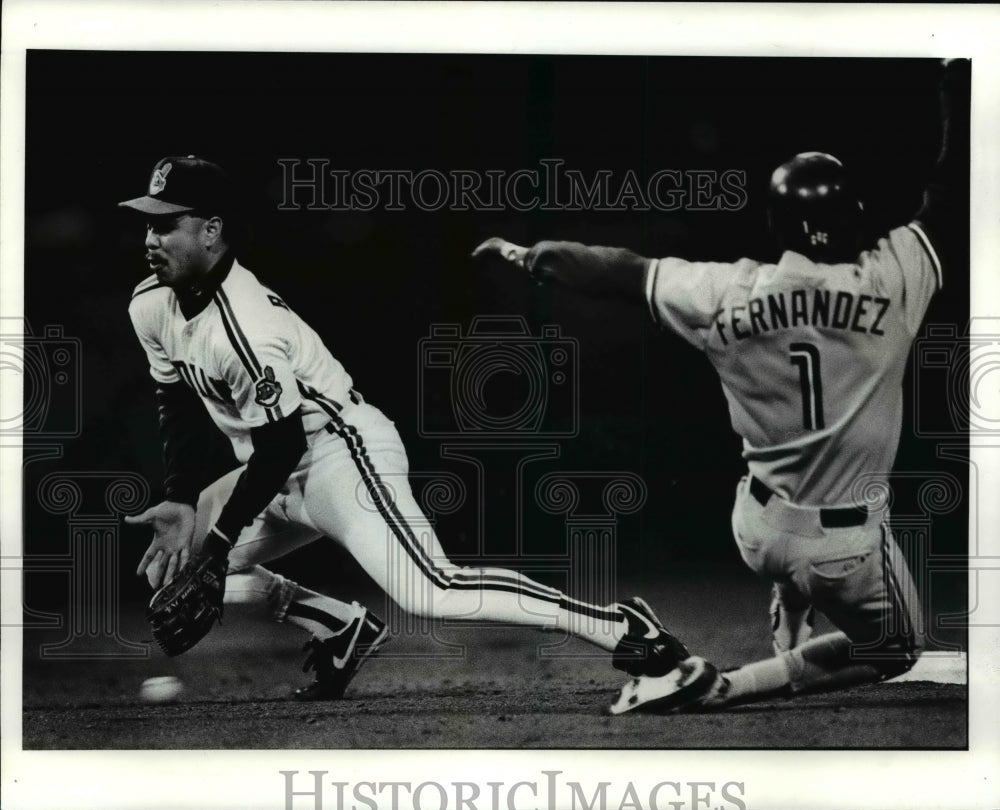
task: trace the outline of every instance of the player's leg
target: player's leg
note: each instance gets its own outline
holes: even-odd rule
[[[758,573],[773,576],[785,571],[797,591],[829,617],[838,630],[809,640],[776,656],[722,672],[699,657],[683,662],[678,671],[654,684],[636,684],[624,691],[611,711],[619,713],[643,706],[646,710],[713,709],[775,697],[835,690],[877,681],[903,673],[913,666],[923,647],[919,601],[906,562],[886,526],[873,514],[863,526],[847,529],[825,529],[804,510],[773,510],[765,522],[762,508],[738,499],[734,521],[735,537],[745,560]],[[795,532],[780,531],[777,526],[794,524]]]
[[[805,643],[811,637],[815,621],[815,609],[808,599],[789,581],[773,582],[770,611],[772,635],[772,647],[776,655],[795,648]]]
[[[240,605],[251,615],[259,615],[276,622],[289,624],[309,634],[304,649],[310,652],[304,670],[315,669],[318,677],[314,683],[297,691],[294,696],[301,699],[328,699],[340,697],[362,662],[387,640],[388,634],[380,619],[357,602],[349,604],[310,589],[262,566],[318,539],[321,535],[315,529],[292,522],[283,515],[286,495],[279,493],[274,502],[243,531],[229,556],[229,573],[226,580],[225,604]],[[199,544],[228,500],[241,471],[237,469],[207,487],[201,494],[196,515],[195,539]]]
[[[905,560],[886,525],[873,514],[865,525],[854,528],[826,529],[824,541],[818,546],[810,537],[788,542],[790,565],[794,565],[793,583],[838,629],[770,658],[724,674],[730,685],[725,701],[734,703],[776,694],[799,694],[834,690],[877,681],[903,673],[912,667],[923,649],[922,623],[916,589]],[[832,553],[823,548],[842,550]]]
[[[872,529],[877,532],[878,542],[871,551],[854,560],[820,558],[813,561],[805,573],[809,578],[814,603],[850,641],[849,666],[868,666],[875,670],[877,679],[893,677],[912,669],[924,648],[923,624],[918,593],[905,559],[886,524],[881,523]]]
[[[279,504],[273,503],[241,533],[229,556],[229,574],[226,585],[225,604],[272,606],[267,615],[276,621],[288,621],[323,638],[344,628],[356,614],[353,607],[338,600],[323,596],[266,569],[260,565],[284,556],[322,536],[316,530],[279,517]],[[200,494],[196,515],[195,542],[200,543],[228,500],[242,469],[236,469],[214,482]]]
[[[860,528],[859,533],[877,533],[877,542],[870,550],[859,553],[830,555],[816,552],[804,560],[797,577],[819,610],[828,616],[839,631],[818,637],[773,659],[743,667],[727,676],[734,685],[731,698],[734,702],[743,694],[762,694],[784,690],[796,694],[834,690],[894,677],[910,669],[919,657],[924,644],[917,592],[905,560],[887,527],[873,520],[871,524]],[[842,543],[846,547],[856,547],[856,541],[849,539]],[[852,530],[830,530],[832,534]],[[839,543],[831,536],[834,547]]]
[[[304,505],[309,518],[318,529],[343,543],[361,566],[405,612],[430,618],[494,622],[546,630],[562,630],[616,654],[619,668],[668,671],[687,653],[683,646],[667,633],[641,600],[613,605],[593,605],[575,599],[516,572],[499,568],[460,568],[450,562],[412,493],[407,480],[408,464],[404,448],[392,423],[371,406],[359,406],[344,420],[335,420],[335,430],[323,444],[314,446],[314,463],[304,487]]]

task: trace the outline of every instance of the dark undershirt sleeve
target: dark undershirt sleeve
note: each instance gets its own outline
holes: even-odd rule
[[[645,295],[645,272],[651,261],[625,248],[590,247],[575,242],[553,241],[542,241],[531,248],[526,256],[525,265],[531,275],[541,280],[554,280],[566,286],[593,294],[625,298],[641,302]]]
[[[235,544],[240,532],[264,510],[293,472],[308,446],[299,408],[290,415],[277,421],[251,429],[250,433],[253,446],[253,452],[244,471],[240,476],[214,527],[220,533],[231,543]]]
[[[206,468],[206,450],[210,446],[215,428],[198,395],[183,382],[158,384],[156,391],[165,473],[164,483],[166,500],[197,506],[200,491],[207,482],[203,480]]]

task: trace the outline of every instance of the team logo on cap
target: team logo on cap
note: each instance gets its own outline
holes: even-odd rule
[[[264,407],[272,407],[279,401],[282,391],[282,387],[280,383],[276,381],[274,371],[272,367],[266,366],[263,371],[264,377],[257,381],[255,387],[256,391],[256,395],[255,399],[256,403]]]
[[[149,195],[155,195],[162,191],[166,185],[166,178],[172,168],[172,163],[166,163],[160,168],[155,170],[150,181],[149,190]]]

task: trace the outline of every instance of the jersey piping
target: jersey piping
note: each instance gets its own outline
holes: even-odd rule
[[[920,226],[915,222],[910,222],[907,226],[917,237],[925,251],[928,255],[934,268],[937,281],[937,286],[938,290],[943,289],[943,275],[940,261],[929,239]]]
[[[263,375],[263,370],[237,320],[225,293],[220,287],[215,295],[215,300],[218,306],[222,322],[228,337],[239,359],[253,379],[261,379]],[[282,418],[282,412],[280,406],[265,407],[265,411],[268,421],[277,421]]]

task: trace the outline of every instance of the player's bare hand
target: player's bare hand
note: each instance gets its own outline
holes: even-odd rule
[[[479,245],[472,253],[472,258],[478,258],[486,256],[495,256],[523,267],[528,248],[509,242],[499,237],[491,237]]]
[[[151,586],[156,589],[169,582],[188,561],[195,528],[195,509],[190,505],[169,501],[165,501],[138,515],[125,517],[125,522],[130,525],[150,526],[153,530],[153,539],[142,558],[136,571],[137,575],[145,574]]]

